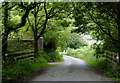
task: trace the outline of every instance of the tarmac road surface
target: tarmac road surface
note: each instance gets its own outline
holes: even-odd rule
[[[56,66],[47,67],[49,68],[43,73],[31,80],[32,81],[112,81],[112,78],[110,78],[106,76],[95,68],[90,66],[83,60],[75,58],[69,56],[63,55],[64,61],[65,62],[55,63],[49,63],[52,64],[59,64]]]

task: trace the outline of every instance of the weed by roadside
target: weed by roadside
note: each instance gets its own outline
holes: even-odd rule
[[[95,52],[95,49],[94,49],[89,46],[85,46],[83,47],[82,47],[78,49],[72,49],[68,50],[68,56],[70,56],[81,59],[85,60],[89,65],[103,70],[105,75],[106,75],[113,78],[113,80],[114,80],[119,83],[120,83],[120,67],[113,68],[112,69],[106,61],[106,58],[102,56],[98,58],[96,58],[95,54],[94,56]]]
[[[49,65],[45,59],[43,57],[42,60],[40,56],[39,58],[37,58],[36,57],[35,62],[26,61],[24,62],[18,62],[13,65],[12,64],[7,66],[7,67],[2,69],[2,83],[7,83],[8,82],[15,81],[24,77],[24,76],[28,76],[30,74],[34,71],[42,67],[44,67],[49,66]]]
[[[59,62],[63,61],[63,56],[59,54],[59,51],[58,50],[48,49],[46,50],[44,50],[44,51],[43,57],[49,62]]]

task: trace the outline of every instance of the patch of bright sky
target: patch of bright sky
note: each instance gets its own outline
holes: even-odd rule
[[[0,3],[4,2],[4,0],[0,0]]]
[[[82,34],[82,35],[86,42],[88,42],[89,45],[96,43],[102,43],[104,42],[99,40],[97,41],[98,40],[93,40],[91,36],[90,35],[86,35]]]

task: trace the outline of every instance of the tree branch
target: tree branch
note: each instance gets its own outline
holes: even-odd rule
[[[46,2],[44,2],[44,8],[46,16],[45,22],[44,23],[43,28],[41,32],[38,36],[37,39],[39,39],[42,35],[43,34],[45,29],[46,29],[46,25],[47,25],[48,18],[47,13],[48,15],[46,7]]]
[[[1,9],[8,4],[10,3],[8,2],[4,2],[7,4],[2,5],[2,7],[0,9]]]
[[[30,26],[29,24],[25,32],[27,32]]]
[[[93,21],[93,22],[97,24],[102,31],[110,37],[114,45],[117,46],[115,42],[115,41],[119,41],[120,42],[119,40],[113,39],[115,38],[111,35],[109,27],[107,30],[109,32],[106,32],[100,24],[95,20],[89,10],[89,15]]]
[[[37,25],[38,27],[38,24],[41,22],[39,22],[43,17],[44,16],[46,15],[42,15],[42,17],[41,15],[38,21]]]
[[[43,24],[36,30],[38,30],[45,24]]]
[[[31,10],[36,6],[35,3],[34,3],[32,7],[27,8],[25,14],[22,16],[21,23],[20,23],[16,25],[14,23],[12,26],[7,26],[10,28],[8,29],[15,30],[22,27],[26,24],[26,18],[28,17],[29,13],[30,9]],[[14,24],[15,28],[13,28],[13,26]]]
[[[61,12],[63,8],[61,8],[61,9],[55,12],[55,13],[48,17],[48,19],[49,19],[56,15],[56,14]]]
[[[35,31],[33,26],[32,25],[32,24],[29,18],[27,18],[30,26],[31,26],[32,30]]]
[[[102,31],[106,34],[109,35],[109,33],[107,33],[99,23],[99,22],[96,21],[90,12],[89,10],[89,15],[93,21],[93,22],[97,24]]]

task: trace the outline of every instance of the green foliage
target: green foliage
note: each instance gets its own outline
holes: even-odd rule
[[[114,68],[111,68],[108,64],[107,67],[105,71],[107,71],[103,73],[108,76],[114,78],[112,79],[116,81],[116,83],[120,83],[120,67],[118,66]]]
[[[15,32],[11,32],[8,37],[10,39],[18,38],[21,39],[33,39],[33,33],[30,27],[29,28],[27,23],[26,22],[26,26],[23,27],[14,31]],[[32,33],[32,34],[31,35],[31,33]]]
[[[63,61],[63,56],[59,54],[59,51],[57,50],[50,49],[46,49],[45,51],[44,49],[44,53],[43,57],[49,62],[59,62]]]
[[[7,52],[9,53],[14,52],[25,51],[29,50],[33,50],[33,48],[30,43],[31,42],[18,42],[18,40],[10,40],[8,41],[8,45]]]
[[[65,20],[63,20],[63,22],[62,20],[60,24],[64,27],[68,27],[70,23]]]
[[[120,81],[120,67],[118,66],[114,68],[111,68],[109,64],[106,62],[106,58],[102,56],[104,56],[104,54],[100,54],[102,55],[98,57],[100,58],[96,58],[96,55],[93,54],[96,54],[96,49],[95,48],[97,47],[92,47],[95,45],[92,46],[85,46],[78,49],[74,49],[76,50],[72,49],[68,50],[68,54],[69,56],[73,56],[73,57],[85,60],[89,65],[103,70],[104,74],[108,76],[113,78],[113,79],[119,83]],[[98,45],[101,46],[103,45]]]
[[[83,47],[82,47],[78,49],[74,50],[75,49],[71,49],[68,51],[68,55],[71,56],[85,60],[89,65],[99,68],[103,69],[106,68],[106,62],[104,57],[100,57],[98,60],[94,55],[95,51],[95,49],[94,49],[89,46],[85,46]]]
[[[78,48],[82,46],[87,46],[88,45],[86,41],[82,38],[83,37],[78,34],[72,33],[71,32],[71,37],[67,38],[67,41],[68,47],[77,49]]]
[[[113,44],[111,39],[107,36],[106,35],[105,42],[103,45],[103,48],[108,51],[114,52],[118,52],[119,54],[120,50],[116,48],[114,44]]]
[[[106,50],[112,51],[120,53],[120,46],[119,42],[120,38],[119,39],[120,35],[119,32],[120,30],[119,25],[120,25],[119,21],[120,17],[119,19],[119,13],[117,12],[120,12],[120,11],[117,11],[120,9],[120,4],[119,2],[117,3],[74,3],[74,7],[75,11],[73,15],[74,19],[75,17],[75,21],[74,23],[76,27],[79,27],[76,29],[72,31],[78,32],[82,32],[81,33],[87,32],[93,36],[95,38],[93,39],[100,40],[105,40],[104,43],[105,41],[104,46],[104,50],[106,47]],[[92,35],[91,33],[92,30]]]
[[[105,51],[103,47],[103,44],[99,43],[100,44],[94,43],[94,44],[90,46],[94,49],[95,49],[94,57],[95,56],[97,57],[95,58],[104,57],[105,57],[105,53],[104,55]]]
[[[66,39],[70,36],[70,32],[66,30],[64,30],[64,28],[60,26],[60,27],[55,26],[51,26],[50,29],[48,26],[43,36],[44,40],[44,48],[47,48],[56,50],[58,47],[62,50],[66,49],[67,48],[67,44]]]
[[[39,57],[35,59],[35,62],[32,62],[32,63],[28,61],[23,62],[19,63],[21,62],[16,63],[13,65],[9,64],[8,66],[7,64],[7,67],[2,69],[2,78],[3,82],[8,82],[17,80],[24,77],[24,76],[28,76],[30,74],[34,71],[42,67],[48,66],[50,65],[46,63],[48,62],[42,57]]]
[[[37,58],[35,58],[35,61],[39,63],[47,63],[47,60],[42,56],[44,55],[40,53],[40,51],[37,53],[39,54]]]

